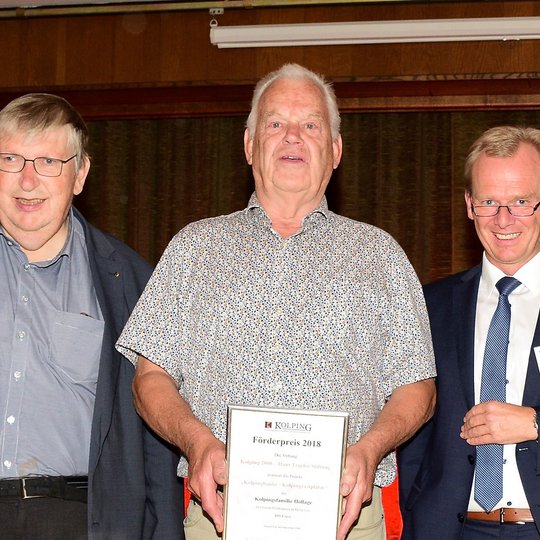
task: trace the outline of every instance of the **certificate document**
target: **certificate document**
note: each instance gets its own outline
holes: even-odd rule
[[[228,410],[227,456],[228,470],[228,483],[225,487],[225,523],[224,540],[305,540],[313,537],[319,540],[335,540],[341,513],[340,481],[345,459],[348,425],[348,414],[341,412],[327,412],[238,406],[230,405]]]

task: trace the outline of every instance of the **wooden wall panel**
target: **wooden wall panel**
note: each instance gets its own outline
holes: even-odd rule
[[[56,51],[56,56],[66,56],[66,76],[63,84],[67,86],[96,85],[110,85],[114,83],[117,66],[113,54],[115,39],[114,31],[116,18],[105,16],[98,16],[94,17],[72,17],[59,19],[67,26],[66,48],[64,49],[58,44]],[[52,18],[49,23],[58,20]]]
[[[156,87],[182,85],[218,85],[251,84],[261,76],[285,62],[298,62],[325,74],[336,81],[485,77],[534,76],[539,72],[540,41],[382,45],[271,48],[224,50],[212,46],[209,41],[210,14],[205,10],[189,11],[44,17],[20,16],[16,18],[0,18],[0,61],[10,69],[0,70],[0,90],[15,89],[70,87]],[[221,25],[357,20],[503,16],[540,16],[540,2],[529,1],[503,2],[484,2],[379,4],[355,6],[226,9],[224,15],[216,17]]]

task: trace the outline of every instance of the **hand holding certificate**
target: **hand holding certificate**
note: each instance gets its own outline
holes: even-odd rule
[[[229,406],[227,447],[228,481],[225,492],[225,527],[224,538],[228,540],[273,540],[277,537],[284,540],[304,540],[309,537],[321,540],[334,540],[341,514],[340,479],[344,463],[348,423],[348,414],[339,412],[322,412],[234,406]]]

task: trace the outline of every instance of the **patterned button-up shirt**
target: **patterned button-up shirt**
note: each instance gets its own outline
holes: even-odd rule
[[[245,210],[192,223],[179,232],[169,244],[119,340],[116,347],[135,364],[138,353],[165,369],[178,383],[181,394],[190,405],[195,415],[213,430],[214,435],[225,442],[227,404],[319,410],[342,411],[350,413],[348,443],[355,443],[369,428],[396,387],[435,376],[431,336],[421,288],[411,264],[394,239],[382,230],[332,213],[323,198],[321,206],[304,218],[301,230],[286,240],[272,229],[270,220],[254,194]],[[383,459],[376,473],[376,485],[389,485],[395,476],[395,459],[393,454]],[[179,475],[188,474],[185,459],[180,460]]]

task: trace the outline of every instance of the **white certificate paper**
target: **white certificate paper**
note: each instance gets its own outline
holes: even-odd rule
[[[305,540],[309,538],[320,540],[335,540],[341,513],[340,481],[345,459],[348,424],[348,414],[341,412],[327,412],[236,406],[228,406],[227,460],[228,464],[228,483],[225,488],[225,523],[224,540]]]

